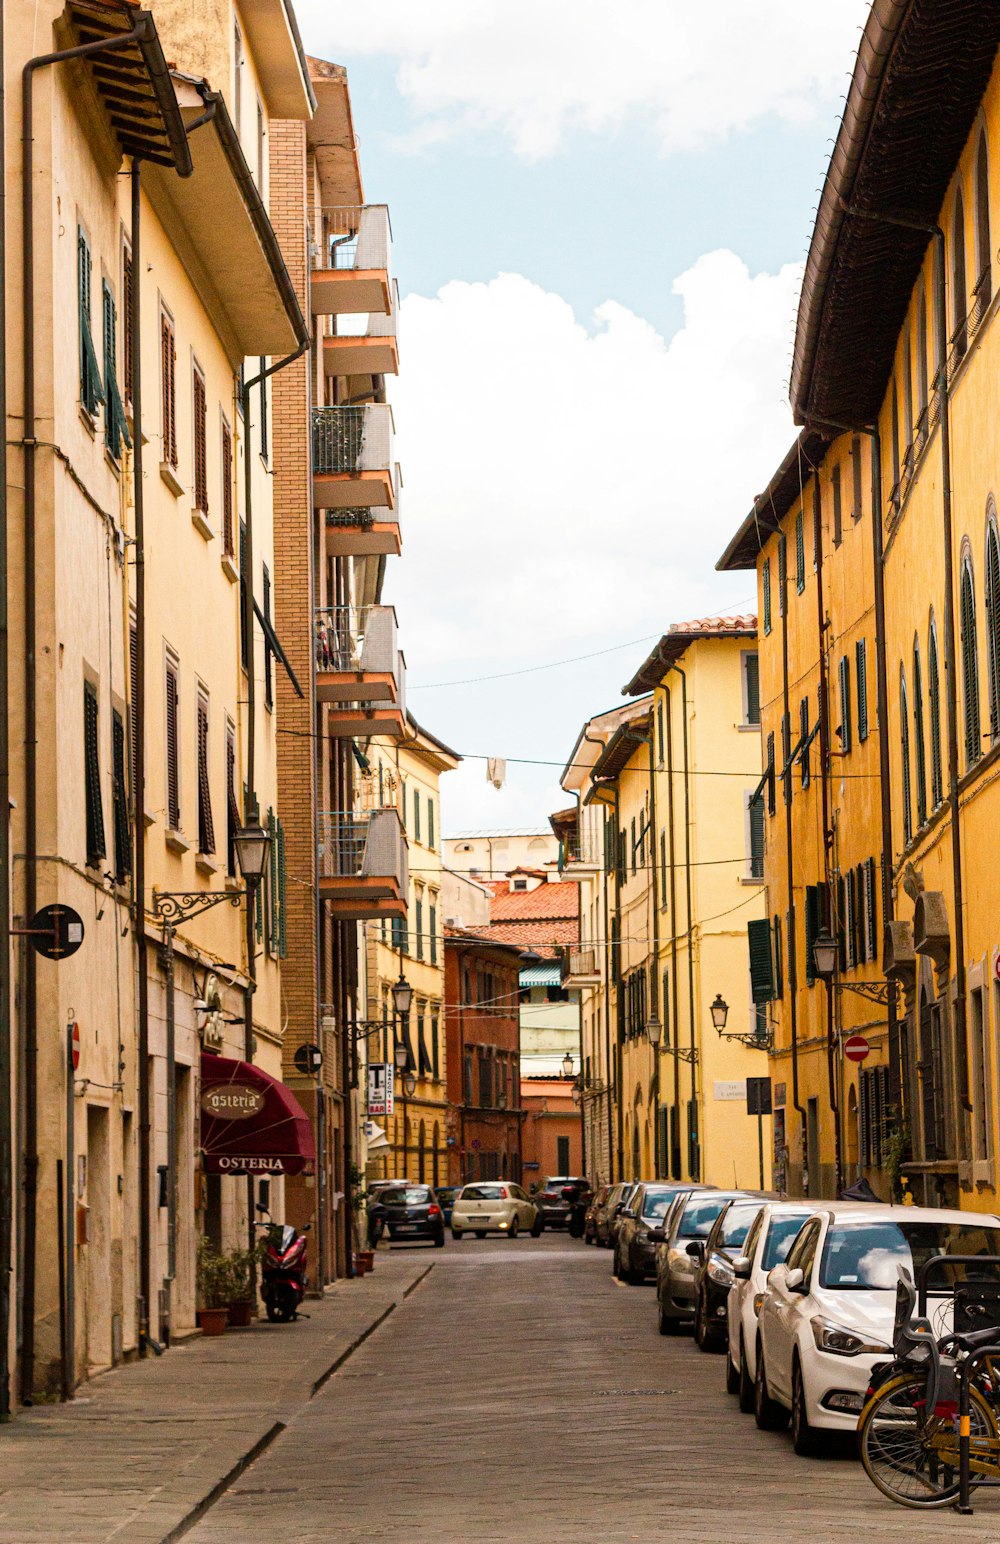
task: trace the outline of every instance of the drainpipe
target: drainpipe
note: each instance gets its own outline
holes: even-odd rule
[[[620,802],[619,789],[616,783],[614,790],[615,864],[615,912],[618,925],[617,943],[611,945],[611,962],[615,985],[616,1022],[615,1049],[616,1122],[617,1156],[619,1173],[624,1175],[623,1108],[623,1018],[624,1006],[622,994],[621,956],[622,950],[621,927],[621,902]]]
[[[695,1038],[695,988],[694,977],[690,795],[688,701],[686,672],[675,662],[671,668],[680,675],[682,683],[682,707],[683,739],[682,743],[685,835],[684,837],[689,1030],[690,1104],[688,1136],[689,1140],[689,1165],[692,1180],[700,1177],[701,1134],[699,1125],[697,1141],[692,1139],[692,1127],[697,1111],[697,1068]]]
[[[676,893],[676,872],[672,703],[670,687],[664,687],[667,705],[666,718],[666,744],[668,783],[668,820],[670,839],[669,901],[671,923],[671,1009],[673,1034],[677,1036],[679,1029],[679,993],[677,972]],[[675,1050],[673,1058],[673,1126],[668,1135],[670,1146],[670,1170],[672,1178],[681,1179],[679,1141],[675,1150],[673,1138],[676,1133],[679,1139],[680,1123],[680,1059]],[[676,1165],[673,1157],[676,1150]]]
[[[613,1112],[612,1059],[610,1020],[611,954],[609,935],[609,915],[608,852],[604,851],[604,873],[602,877],[602,914],[604,966],[603,1015],[604,1019],[607,1139],[609,1182],[622,1181],[623,1174],[620,1162],[615,1175],[615,1156],[612,1140]],[[603,750],[605,743],[600,737],[589,735],[584,731],[583,739]]]
[[[6,370],[0,367],[0,424],[5,427],[0,439],[0,1424],[11,1418],[9,1357],[13,1226],[13,1168],[10,931],[9,669],[8,664],[8,591],[7,415]],[[0,340],[6,337],[6,291],[5,188],[0,185]],[[0,5],[0,165],[6,166],[4,63],[4,19]]]
[[[37,709],[36,686],[36,555],[35,532],[36,489],[34,220],[33,201],[33,83],[35,70],[55,64],[123,50],[144,38],[149,24],[144,14],[142,21],[125,34],[33,57],[22,69],[22,227],[23,385],[24,525],[23,536],[24,634],[24,684],[25,870],[24,911],[29,920],[37,910]],[[34,1382],[38,1161],[37,986],[36,955],[30,947],[23,955],[24,1073],[24,1148],[23,1263],[21,1277],[21,1398],[26,1405],[32,1402]]]
[[[659,1018],[660,925],[659,910],[660,899],[659,892],[654,735],[652,729],[649,738],[650,810],[651,842],[651,885],[653,964],[650,997],[653,1018]],[[654,1159],[655,1179],[660,1177],[659,1113],[660,1109],[660,1042],[652,1047],[653,1063],[654,1126]]]

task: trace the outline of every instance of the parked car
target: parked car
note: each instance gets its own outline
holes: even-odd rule
[[[514,1239],[522,1229],[538,1236],[541,1231],[538,1211],[533,1201],[519,1185],[506,1181],[470,1183],[464,1186],[454,1200],[451,1215],[451,1228],[453,1239],[459,1240],[467,1233],[474,1233],[479,1238],[485,1238],[489,1232],[497,1232]]]
[[[609,1185],[599,1187],[592,1197],[586,1212],[584,1226],[584,1242],[589,1245],[598,1242],[597,1235],[597,1218],[599,1209],[607,1199],[613,1187]]]
[[[540,1213],[542,1227],[566,1227],[569,1221],[571,1206],[571,1201],[564,1191],[572,1192],[589,1188],[588,1181],[581,1177],[551,1177],[542,1182],[532,1199]]]
[[[682,1325],[693,1321],[696,1307],[696,1275],[704,1254],[704,1244],[719,1214],[731,1199],[747,1197],[748,1191],[696,1190],[687,1185],[676,1197],[663,1227],[664,1241],[657,1244],[656,1261],[658,1323],[660,1333],[664,1335],[679,1333]]]
[[[597,1240],[603,1247],[614,1248],[622,1213],[629,1197],[636,1187],[637,1181],[618,1182],[611,1190],[602,1210],[597,1219]]]
[[[727,1391],[739,1397],[740,1409],[745,1413],[753,1412],[757,1320],[764,1295],[767,1275],[774,1266],[783,1263],[801,1227],[811,1213],[809,1202],[765,1202],[757,1213],[741,1249],[733,1262],[734,1282],[727,1299],[728,1352],[727,1357]]]
[[[899,1265],[914,1275],[923,1260],[938,1254],[1000,1255],[1000,1217],[953,1210],[868,1204],[855,1207],[845,1204],[817,1209],[802,1226],[785,1261],[770,1270],[759,1315],[755,1371],[755,1414],[759,1427],[778,1430],[792,1420],[794,1450],[803,1455],[820,1452],[831,1432],[854,1432],[874,1361],[890,1358]],[[951,1328],[951,1290],[928,1302],[928,1313],[938,1335]],[[953,1279],[1000,1280],[1000,1266],[952,1266]]]
[[[438,1203],[441,1207],[445,1225],[450,1225],[453,1203],[455,1199],[462,1189],[461,1185],[448,1185],[435,1187],[435,1193]]]
[[[391,1241],[410,1242],[431,1240],[436,1247],[443,1247],[445,1238],[443,1214],[433,1190],[426,1185],[399,1183],[393,1186],[383,1186],[369,1202],[369,1216],[382,1219]]]
[[[761,1210],[761,1197],[731,1200],[720,1213],[712,1227],[704,1246],[704,1254],[695,1276],[695,1340],[700,1350],[707,1352],[724,1350],[727,1339],[727,1303],[734,1280],[734,1261],[741,1253],[750,1228]]]
[[[672,1202],[682,1189],[688,1193],[692,1187],[678,1183],[642,1183],[633,1189],[621,1214],[614,1247],[613,1274],[629,1284],[638,1284],[656,1273],[656,1244],[664,1240],[663,1225]]]

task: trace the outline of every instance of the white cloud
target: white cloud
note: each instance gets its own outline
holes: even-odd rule
[[[534,0],[390,0],[334,7],[326,0],[299,0],[300,19],[311,51],[339,61],[375,54],[395,61],[397,86],[415,118],[409,145],[414,148],[448,138],[494,130],[509,138],[518,154],[531,159],[551,154],[571,131],[611,133],[633,117],[648,124],[665,151],[696,149],[772,116],[795,126],[828,111],[845,90],[868,0],[823,0],[822,4],[779,0],[756,6],[745,0],[716,0],[712,8],[672,0]]]
[[[405,561],[390,568],[389,590],[399,605],[414,685],[563,658],[656,633],[669,623],[753,594],[752,577],[724,580],[713,572],[717,556],[790,442],[793,432],[784,392],[791,322],[801,271],[797,265],[753,277],[735,254],[720,250],[703,256],[673,283],[683,303],[684,323],[668,343],[649,323],[612,300],[598,307],[593,332],[583,326],[563,299],[516,274],[502,274],[489,283],[450,282],[433,299],[410,295],[403,303],[401,325],[402,372],[392,391],[404,479]],[[440,698],[430,692],[413,699],[418,713]],[[586,678],[590,666],[559,674]]]

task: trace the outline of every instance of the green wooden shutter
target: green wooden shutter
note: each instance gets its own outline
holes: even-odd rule
[[[781,920],[779,916],[775,914],[772,924],[773,956],[773,982],[774,998],[779,1001],[783,994],[783,954]]]
[[[846,920],[847,914],[846,883],[843,876],[839,876],[836,881],[836,935],[838,951],[838,960],[841,971],[847,968],[847,960]]]
[[[269,907],[269,951],[275,954],[279,953],[280,941],[280,892],[277,855],[278,837],[278,823],[273,809],[269,808],[267,815],[267,827],[269,838],[269,861],[267,868]]]
[[[901,779],[901,792],[903,804],[903,824],[904,846],[908,846],[912,837],[911,767],[910,756],[910,739],[908,698],[905,679],[901,671],[900,690]]]
[[[80,357],[80,401],[86,412],[92,417],[96,416],[100,406],[105,400],[91,326],[91,257],[89,244],[82,228],[78,227],[78,300]]]
[[[849,753],[852,747],[852,728],[850,666],[848,655],[843,655],[839,663],[839,679],[841,718],[841,750],[844,754]]]
[[[116,460],[120,459],[122,442],[131,447],[131,441],[124,409],[117,381],[117,313],[114,299],[108,283],[105,279],[102,283],[102,294],[104,369],[104,380],[107,403],[105,418],[105,443],[110,453]]]
[[[859,639],[856,644],[855,650],[856,664],[856,681],[859,743],[863,743],[868,737],[867,671],[866,650],[866,639]]]
[[[88,865],[94,866],[106,856],[106,847],[100,772],[99,739],[99,714],[96,688],[89,682],[84,682],[84,726],[86,839],[86,857]]]
[[[750,725],[760,725],[759,658],[757,652],[747,652],[744,657],[746,696],[746,723]]]
[[[940,696],[936,630],[932,621],[928,642],[928,692],[930,727],[931,765],[931,803],[935,809],[941,804],[943,796]]]
[[[924,739],[923,704],[922,678],[918,645],[914,644],[913,661],[913,719],[915,778],[916,786],[916,823],[918,829],[924,825],[927,815],[926,769]]]
[[[799,756],[802,788],[809,786],[811,778],[811,768],[810,747],[807,743],[803,743]],[[809,701],[807,696],[800,701],[800,739],[806,742],[809,732]]]
[[[879,958],[879,942],[877,928],[876,869],[874,858],[868,858],[865,865],[866,875],[866,899],[868,942],[868,958],[873,961]]]
[[[989,716],[991,740],[996,740],[1000,735],[1000,545],[995,524],[991,521],[987,529],[985,568],[986,572],[985,593],[988,651]]]
[[[764,879],[764,808],[762,799],[757,799],[750,805],[749,812],[750,838],[750,877],[756,879]]]
[[[807,985],[814,985],[815,978],[814,944],[820,930],[820,891],[818,886],[812,885],[805,887],[805,912],[804,916],[805,936],[805,972]]]
[[[796,586],[799,593],[803,592],[805,585],[804,523],[803,511],[800,511],[796,517],[795,526],[796,561]]]
[[[113,791],[113,821],[115,877],[118,883],[123,883],[132,870],[131,843],[126,776],[125,731],[121,714],[114,710],[112,715]]]
[[[775,761],[775,738],[773,730],[767,734],[767,758],[766,762],[767,772],[767,806],[768,814],[774,816],[776,809]]]
[[[763,629],[765,636],[770,634],[772,625],[771,596],[771,577],[770,558],[764,561],[762,572],[762,599]]]
[[[427,843],[430,849],[436,850],[435,831],[435,810],[433,798],[428,797],[427,802],[427,824],[428,830]]]
[[[747,927],[752,999],[754,1003],[771,1002],[774,996],[770,923],[767,918],[748,921]]]
[[[276,850],[277,870],[276,877],[279,900],[279,923],[278,952],[281,958],[287,957],[287,931],[286,918],[287,886],[285,844],[285,834],[283,824],[279,817],[277,822],[276,841]]]
[[[971,567],[967,559],[962,570],[960,599],[961,621],[962,665],[964,691],[965,723],[965,753],[967,766],[973,766],[981,755],[981,741],[976,627]]]

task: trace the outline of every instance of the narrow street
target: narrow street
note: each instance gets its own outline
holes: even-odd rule
[[[656,1332],[652,1286],[629,1289],[612,1281],[609,1255],[548,1231],[541,1239],[465,1241],[425,1255],[435,1268],[187,1537],[195,1544],[251,1544],[286,1536],[304,1544],[331,1538],[464,1541],[601,1541],[669,1539],[681,1544],[756,1544],[776,1538],[820,1544],[857,1534],[884,1540],[1000,1537],[1000,1501],[986,1498],[969,1520],[949,1512],[920,1515],[883,1501],[848,1454],[813,1462],[794,1457],[787,1435],[761,1433],[724,1392],[722,1358],[699,1354],[690,1338],[663,1339]]]

